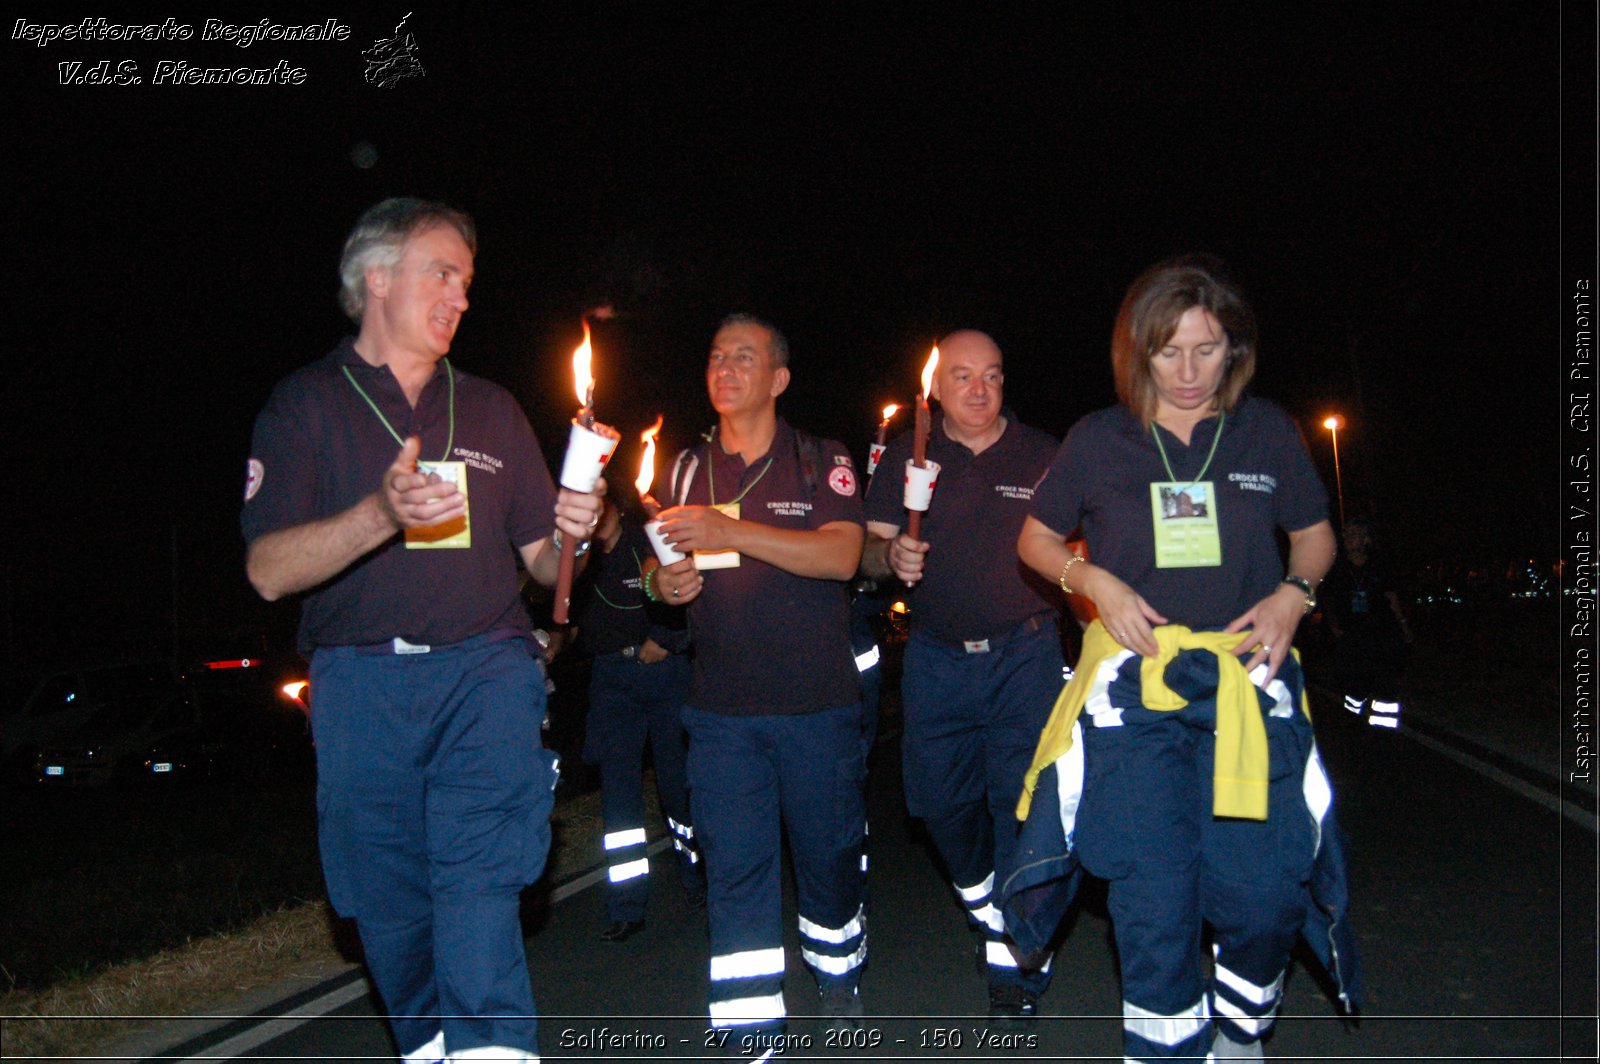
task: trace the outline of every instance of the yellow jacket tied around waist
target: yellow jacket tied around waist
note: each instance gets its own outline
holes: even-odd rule
[[[1143,705],[1155,711],[1177,711],[1189,702],[1165,684],[1166,667],[1181,651],[1200,650],[1214,654],[1218,664],[1216,707],[1213,814],[1219,816],[1263,820],[1267,818],[1269,758],[1266,730],[1254,687],[1242,662],[1233,652],[1249,632],[1194,631],[1182,625],[1164,625],[1153,630],[1160,649],[1156,657],[1142,659],[1140,673]],[[1083,652],[1073,677],[1058,697],[1025,779],[1017,810],[1018,819],[1026,820],[1038,774],[1071,749],[1073,727],[1085,705],[1102,664],[1125,650],[1098,619],[1085,632]],[[1302,711],[1309,715],[1302,693]]]

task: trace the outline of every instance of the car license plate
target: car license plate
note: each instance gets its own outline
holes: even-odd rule
[[[50,765],[45,767],[45,776],[64,776],[65,772],[64,766],[56,765]]]
[[[170,773],[174,767],[171,762],[158,762],[151,765],[151,771],[154,773]]]

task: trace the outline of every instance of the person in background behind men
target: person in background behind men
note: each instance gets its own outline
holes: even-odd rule
[[[688,693],[692,670],[687,654],[689,638],[683,611],[647,601],[640,582],[644,562],[654,555],[639,519],[621,512],[623,487],[611,493],[595,537],[599,558],[589,569],[578,616],[577,647],[592,656],[584,757],[601,768],[603,843],[608,868],[607,925],[599,937],[608,942],[622,942],[644,928],[650,871],[643,800],[643,760],[648,740],[661,809],[673,838],[680,878],[690,909],[705,906],[704,877],[690,815],[686,776],[686,738],[679,715]]]
[[[518,564],[546,586],[555,582],[560,536],[586,541],[598,521],[601,497],[555,489],[528,421],[509,392],[454,367],[446,356],[468,302],[477,239],[472,222],[462,211],[416,199],[389,199],[366,211],[345,242],[341,302],[360,332],[278,384],[256,422],[242,514],[249,580],[266,600],[303,595],[299,643],[311,663],[318,776],[319,843],[330,899],[338,913],[354,918],[397,1043],[406,1061],[538,1060],[536,1020],[519,917],[519,892],[541,874],[548,850],[556,764],[540,742],[545,678],[530,646],[530,622],[518,595]]]
[[[682,715],[690,735],[689,774],[694,821],[707,863],[711,958],[710,1019],[726,1051],[766,1060],[786,1026],[780,884],[780,829],[786,829],[797,881],[801,954],[817,975],[823,1016],[841,1027],[859,1026],[862,1010],[858,987],[867,947],[860,858],[865,814],[860,682],[851,648],[846,583],[857,570],[864,533],[857,474],[843,446],[799,432],[777,416],[774,403],[790,382],[787,341],[772,325],[746,314],[725,318],[713,341],[706,369],[707,392],[720,420],[707,441],[680,456],[670,483],[677,506],[660,514],[666,538],[682,551],[701,554],[652,571],[646,590],[661,601],[689,604],[695,644],[695,685]]]
[[[991,1018],[1011,1023],[1032,1018],[1049,979],[1049,966],[1025,968],[1008,938],[994,898],[1012,866],[1018,825],[1014,810],[1039,735],[1062,683],[1063,661],[1056,617],[1062,596],[1020,564],[1014,548],[1035,491],[1058,447],[1054,437],[1019,423],[1003,406],[1004,370],[1001,351],[989,335],[964,329],[941,339],[932,395],[941,404],[928,442],[928,458],[942,466],[919,540],[901,531],[906,518],[900,472],[912,454],[910,433],[891,442],[867,496],[868,540],[861,567],[866,577],[909,583],[910,626],[902,679],[904,784],[909,812],[923,819],[981,941]]]
[[[1370,708],[1369,725],[1393,730],[1399,727],[1401,708],[1398,686],[1412,636],[1407,618],[1400,604],[1398,586],[1381,553],[1375,551],[1372,525],[1366,519],[1353,519],[1344,526],[1344,549],[1328,576],[1321,598],[1336,640],[1335,671],[1346,709],[1358,717]]]

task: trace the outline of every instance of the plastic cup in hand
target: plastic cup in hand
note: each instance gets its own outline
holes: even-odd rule
[[[669,565],[683,560],[687,555],[678,551],[666,541],[661,530],[662,524],[661,520],[654,520],[644,524],[644,529],[658,559],[664,565]]]
[[[561,486],[573,491],[584,493],[592,493],[607,462],[618,445],[620,435],[606,426],[597,425],[592,429],[574,420],[572,426],[559,480]]]
[[[904,496],[904,507],[909,510],[923,512],[929,509],[938,474],[941,467],[937,462],[927,460],[924,467],[918,469],[913,460],[907,460]]]

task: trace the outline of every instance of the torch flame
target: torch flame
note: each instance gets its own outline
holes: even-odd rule
[[[584,338],[582,344],[573,352],[573,369],[576,394],[581,407],[588,407],[592,399],[594,380],[591,374],[591,363],[592,353],[590,331],[587,320],[584,320]]]
[[[634,485],[641,497],[648,495],[653,482],[654,470],[654,459],[656,451],[656,438],[663,425],[663,416],[659,414],[656,421],[650,428],[641,433],[640,439],[644,446],[639,473]]]
[[[939,349],[934,345],[921,375],[922,396],[926,398],[931,394],[931,387],[934,375],[939,359]]]
[[[883,422],[888,422],[893,415],[899,410],[899,405],[891,403],[883,408]]]

